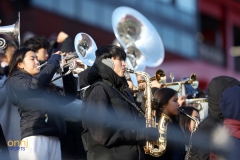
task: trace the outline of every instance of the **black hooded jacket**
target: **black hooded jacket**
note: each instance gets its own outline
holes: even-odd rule
[[[127,92],[128,84],[125,78],[120,77],[109,67],[101,62],[100,60],[96,59],[88,74],[88,82],[91,86],[86,90],[85,95],[84,101],[85,105],[85,110],[83,118],[83,123],[84,131],[82,134],[82,136],[84,147],[87,152],[88,160],[133,160],[144,159],[143,152],[142,148],[136,140],[135,132],[139,126],[139,121],[140,117],[138,111],[132,106],[123,98],[121,93],[131,101],[133,101],[133,97]]]
[[[203,120],[199,126],[198,130],[194,133],[192,138],[193,140],[192,144],[193,144],[191,151],[191,159],[196,160],[205,160],[209,159],[211,146],[212,146],[212,139],[213,133],[218,126],[222,126],[224,118],[220,109],[220,103],[221,95],[224,90],[228,88],[230,88],[236,85],[240,85],[239,81],[231,77],[225,76],[220,76],[213,78],[209,84],[208,89],[208,107],[209,105],[208,112],[208,117],[207,117]]]

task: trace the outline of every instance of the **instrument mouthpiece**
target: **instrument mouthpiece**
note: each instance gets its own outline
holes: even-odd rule
[[[131,73],[135,73],[135,71],[131,69],[127,68],[125,68],[125,71]]]
[[[41,65],[36,68],[40,69],[48,63],[46,62]]]

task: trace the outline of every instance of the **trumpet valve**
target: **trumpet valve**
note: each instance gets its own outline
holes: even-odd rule
[[[69,70],[74,70],[76,67],[77,66],[76,61],[73,60],[71,63],[70,61]]]

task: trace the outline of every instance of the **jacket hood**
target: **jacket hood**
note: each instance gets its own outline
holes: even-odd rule
[[[209,104],[208,113],[209,115],[217,119],[218,120],[223,121],[224,119],[224,118],[221,111],[220,107],[220,103],[221,95],[224,90],[228,88],[230,88],[236,85],[240,85],[240,82],[236,79],[231,77],[225,76],[220,76],[213,78],[209,84],[208,89],[208,106]]]
[[[115,73],[113,69],[112,69],[108,66],[103,63],[98,59],[96,57],[96,59],[93,65],[89,71],[87,78],[88,83],[91,85],[97,81],[103,81],[107,83],[111,86],[115,87],[117,89],[122,92],[126,90],[128,88],[128,84],[126,78],[124,77],[120,77]]]
[[[222,114],[223,115],[225,119],[234,119],[240,121],[240,90],[240,86],[235,86],[230,88],[229,88],[224,91],[223,92],[221,96],[220,107]]]

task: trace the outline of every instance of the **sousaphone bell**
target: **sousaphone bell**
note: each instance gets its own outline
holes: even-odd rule
[[[20,48],[20,11],[18,14],[18,19],[16,23],[11,25],[5,26],[1,26],[0,29],[0,34],[8,35],[14,37],[18,42]],[[0,47],[1,49],[5,49],[7,46],[6,41],[2,38],[0,38]]]
[[[96,58],[95,53],[95,52],[97,49],[97,47],[92,37],[85,33],[81,32],[82,33],[78,33],[75,37],[74,43],[75,49],[79,59],[85,64],[88,66],[92,66]]]
[[[153,67],[157,67],[158,66],[163,62],[164,58],[164,49],[162,41],[158,33],[154,27],[142,14],[135,10],[129,7],[122,6],[115,9],[112,15],[112,24],[114,33],[117,39],[123,48],[126,49],[129,47],[134,47],[138,49],[143,55],[142,55],[138,56],[141,57],[142,56],[142,60],[138,61],[137,65],[141,66],[141,65],[145,64],[145,66]],[[142,71],[146,69],[144,68],[139,68],[141,67],[135,69],[138,71]]]

